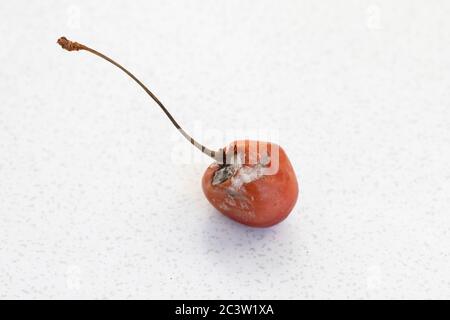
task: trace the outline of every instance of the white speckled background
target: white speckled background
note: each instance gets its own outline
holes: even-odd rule
[[[450,298],[450,3],[446,1],[205,1],[83,1],[20,1],[0,1],[0,298]],[[297,172],[301,190],[299,203],[286,221],[270,229],[250,229],[220,216],[204,198],[199,181],[209,161],[202,157],[175,162],[173,144],[189,148],[154,103],[120,71],[86,53],[66,53],[54,43],[61,34],[106,52],[131,69],[154,90],[188,132],[214,128],[217,134],[197,133],[198,138],[215,149],[237,137],[224,132],[269,128],[276,131]]]

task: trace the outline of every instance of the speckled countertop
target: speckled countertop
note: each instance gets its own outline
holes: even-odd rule
[[[106,7],[98,1],[42,1],[34,3],[22,1],[0,1],[0,42],[0,298],[450,298],[450,148],[450,41],[449,1],[330,1],[162,1],[110,2]],[[252,229],[237,224],[218,214],[202,195],[200,179],[209,162],[185,143],[153,102],[118,70],[86,53],[65,53],[54,43],[62,34],[110,54],[137,74],[161,98],[184,128],[210,147],[218,148],[237,138],[268,138],[283,145],[295,169],[300,183],[300,199],[292,214],[282,223],[270,229]]]

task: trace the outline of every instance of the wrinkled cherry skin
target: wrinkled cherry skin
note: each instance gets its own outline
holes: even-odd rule
[[[221,166],[217,163],[211,164],[206,170],[202,179],[202,187],[207,199],[215,208],[226,216],[240,223],[254,227],[268,227],[277,224],[286,218],[294,207],[298,197],[298,185],[296,176],[291,164],[283,149],[275,144],[268,142],[242,140],[231,143],[226,149],[227,155],[238,152],[245,155],[245,164],[251,166],[253,162],[250,163],[248,159],[256,157],[260,160],[262,146],[264,143],[271,162],[269,165],[273,165],[272,161],[278,161],[278,169],[275,174],[269,175],[264,175],[259,179],[243,184],[239,189],[233,188],[231,178],[217,185],[212,184],[214,174]],[[278,157],[272,154],[273,147],[278,147]],[[257,143],[258,148],[249,148],[250,143]]]

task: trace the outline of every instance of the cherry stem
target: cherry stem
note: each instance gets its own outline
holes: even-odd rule
[[[138,79],[129,71],[118,63],[113,60],[107,56],[95,50],[77,42],[71,41],[64,37],[60,37],[57,42],[63,49],[70,51],[77,51],[84,50],[90,52],[95,55],[109,62],[119,68],[135,81],[136,83],[140,85],[145,92],[156,102],[172,123],[188,141],[202,152],[222,164],[226,164],[226,157],[224,149],[219,149],[219,151],[214,151],[210,149],[199,143],[183,130],[159,99]]]

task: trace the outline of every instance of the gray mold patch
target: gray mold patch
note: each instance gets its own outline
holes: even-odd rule
[[[218,185],[230,179],[231,179],[232,184],[231,188],[236,191],[243,185],[254,181],[261,178],[264,174],[264,169],[270,162],[270,158],[266,155],[261,158],[260,162],[253,166],[248,166],[243,164],[241,155],[234,158],[233,164],[222,165],[215,173],[212,182],[212,186]]]

